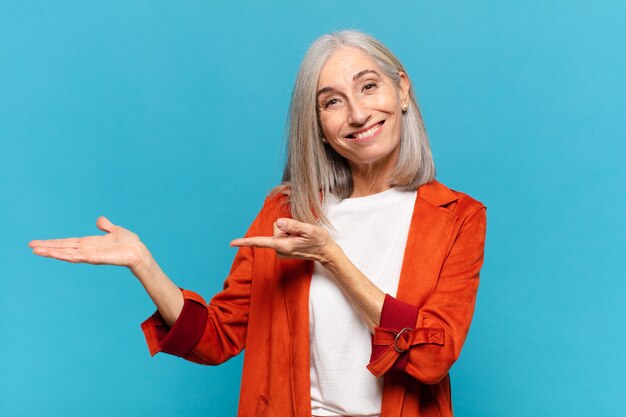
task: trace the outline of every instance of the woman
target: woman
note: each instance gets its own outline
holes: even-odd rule
[[[459,355],[471,321],[482,261],[485,232],[485,207],[465,194],[450,190],[434,179],[434,165],[420,113],[405,69],[388,49],[371,37],[357,31],[344,31],[316,39],[304,58],[295,85],[291,103],[288,157],[282,186],[272,192],[245,237],[230,243],[239,248],[223,290],[208,303],[193,291],[181,290],[164,274],[136,235],[100,217],[96,224],[106,235],[30,242],[35,254],[75,262],[129,266],[157,306],[157,312],[142,324],[151,353],[167,352],[201,364],[219,364],[245,349],[239,416],[452,416],[448,370]]]

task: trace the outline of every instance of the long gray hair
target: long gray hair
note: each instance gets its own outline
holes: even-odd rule
[[[356,47],[374,59],[387,76],[399,86],[400,80],[399,72],[407,73],[397,58],[381,42],[369,35],[355,30],[346,30],[324,35],[314,42],[305,54],[296,79],[291,99],[288,124],[287,159],[283,176],[283,190],[288,190],[292,216],[296,219],[304,222],[330,224],[323,211],[322,196],[332,193],[342,199],[350,196],[353,190],[353,181],[347,161],[322,140],[323,134],[319,123],[316,97],[319,74],[329,57],[340,48],[349,47]],[[409,92],[409,103],[407,111],[403,113],[399,158],[394,171],[389,181],[390,185],[404,191],[411,191],[433,180],[436,175],[428,138],[412,87]]]

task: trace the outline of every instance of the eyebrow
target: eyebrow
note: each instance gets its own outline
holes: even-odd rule
[[[371,73],[375,74],[380,77],[380,75],[377,71],[369,69],[367,69],[362,71],[361,71],[353,76],[353,81],[355,81],[360,78],[366,74]]]
[[[316,98],[319,98],[320,95],[329,91],[333,91],[333,88],[331,87],[325,87],[317,91]]]
[[[366,69],[359,72],[352,77],[353,81],[355,81],[367,74],[372,73],[380,77],[380,75],[377,71],[370,69]],[[317,91],[316,98],[319,98],[320,95],[327,92],[335,90],[331,87],[323,87],[323,88]]]

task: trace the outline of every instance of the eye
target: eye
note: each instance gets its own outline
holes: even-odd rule
[[[330,98],[324,101],[323,100],[322,107],[325,109],[336,105],[339,103],[339,99],[335,98]]]
[[[370,91],[376,89],[378,86],[378,84],[374,82],[368,82],[363,86],[362,91]]]

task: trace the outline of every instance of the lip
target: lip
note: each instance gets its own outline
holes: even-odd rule
[[[385,120],[380,121],[357,131],[352,132],[344,137],[345,140],[347,140],[358,143],[365,142],[369,141],[376,137],[381,133]],[[371,129],[376,126],[379,126],[375,133],[371,136],[363,138],[353,138],[348,136],[356,135],[367,131]]]

